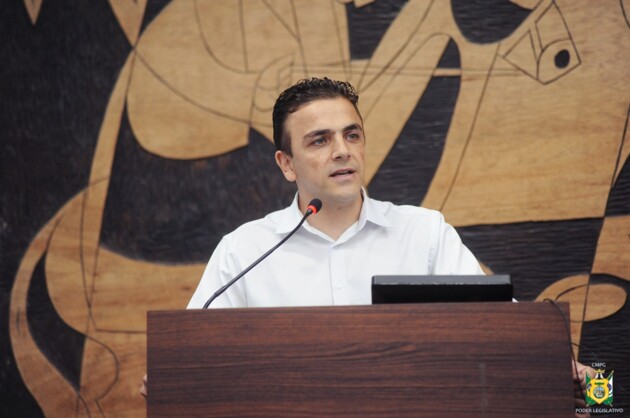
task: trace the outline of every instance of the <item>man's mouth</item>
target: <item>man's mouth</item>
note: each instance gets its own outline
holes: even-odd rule
[[[335,171],[329,176],[334,177],[345,175],[349,175],[355,173],[355,170],[353,169],[348,168],[344,168]]]

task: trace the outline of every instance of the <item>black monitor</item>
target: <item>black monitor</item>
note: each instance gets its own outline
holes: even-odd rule
[[[449,302],[484,302],[513,301],[513,292],[511,280],[509,275],[414,275],[380,275],[372,277],[372,304],[404,303]]]

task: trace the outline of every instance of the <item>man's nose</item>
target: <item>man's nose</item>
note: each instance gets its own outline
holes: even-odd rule
[[[345,159],[349,157],[350,153],[348,145],[343,136],[336,136],[334,140],[333,159]]]

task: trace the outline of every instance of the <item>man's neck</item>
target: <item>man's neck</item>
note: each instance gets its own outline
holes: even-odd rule
[[[312,216],[308,221],[310,225],[316,228],[324,233],[334,240],[336,240],[352,225],[358,221],[361,211],[363,200],[363,196],[361,196],[352,203],[346,205],[333,202],[324,202],[322,211],[315,216]]]

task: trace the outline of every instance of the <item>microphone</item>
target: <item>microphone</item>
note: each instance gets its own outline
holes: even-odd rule
[[[214,300],[223,293],[237,281],[241,278],[290,238],[302,225],[310,215],[314,214],[320,211],[322,207],[322,203],[320,199],[314,198],[308,204],[306,212],[296,227],[285,237],[281,241],[255,261],[239,274],[215,292],[206,302],[203,306],[205,310],[212,302]]]

